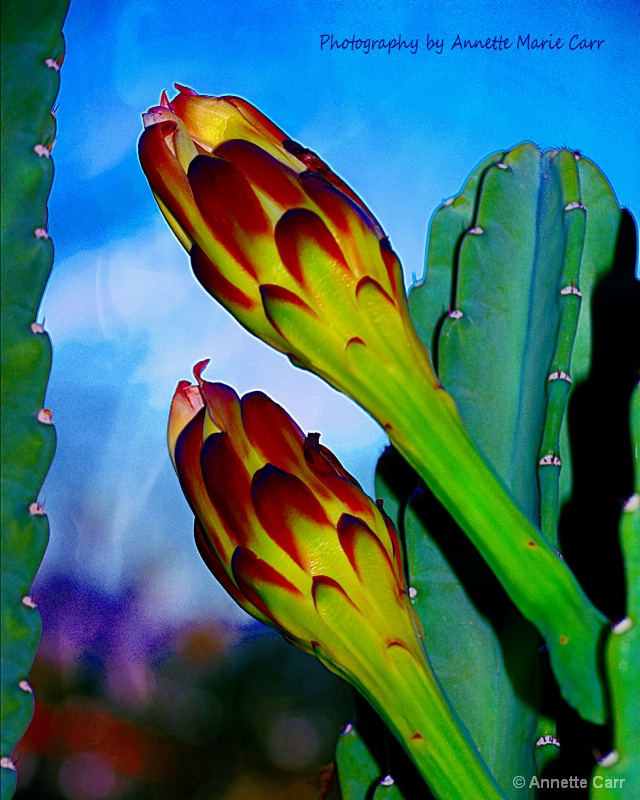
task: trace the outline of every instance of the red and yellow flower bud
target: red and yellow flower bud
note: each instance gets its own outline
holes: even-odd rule
[[[492,798],[501,796],[469,737],[440,690],[422,648],[420,626],[409,599],[404,576],[402,549],[396,530],[382,508],[366,496],[357,482],[319,441],[318,433],[306,436],[283,409],[261,392],[253,392],[240,399],[230,387],[203,380],[204,361],[195,368],[196,386],[181,381],[173,398],[168,433],[171,456],[186,496],[196,516],[195,535],[199,552],[217,579],[245,610],[278,630],[290,642],[319,658],[327,667],[348,680],[369,699],[404,744],[438,798]]]
[[[257,109],[239,98],[201,96],[181,87],[173,101],[166,98],[144,115],[145,130],[139,144],[140,160],[163,214],[190,254],[193,270],[203,286],[235,315],[245,327],[302,365],[319,373],[335,386],[352,394],[366,395],[366,387],[351,386],[349,363],[364,346],[383,353],[389,363],[399,355],[418,360],[437,386],[428,355],[415,336],[408,316],[401,266],[379,224],[358,196],[315,154],[293,142]]]

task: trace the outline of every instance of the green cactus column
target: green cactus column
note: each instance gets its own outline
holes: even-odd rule
[[[623,505],[620,523],[620,535],[625,565],[627,589],[627,615],[613,626],[606,648],[606,667],[611,693],[614,733],[614,749],[600,759],[591,780],[591,797],[606,800],[632,800],[640,794],[640,669],[640,384],[635,388],[631,402],[631,433],[634,470],[634,491]]]
[[[44,408],[44,398],[51,362],[51,341],[37,320],[39,304],[52,266],[53,248],[47,229],[47,202],[53,175],[51,152],[55,137],[55,122],[52,109],[59,87],[59,72],[65,50],[61,30],[69,0],[2,0],[2,268],[1,325],[2,480],[1,645],[1,799],[8,800],[15,791],[16,769],[10,755],[33,715],[33,692],[27,679],[40,636],[41,619],[29,591],[47,544],[48,526],[38,494],[54,453],[55,441],[50,411]]]

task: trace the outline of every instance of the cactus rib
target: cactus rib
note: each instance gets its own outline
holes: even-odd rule
[[[571,357],[579,320],[582,296],[579,290],[581,262],[586,231],[586,211],[581,201],[577,165],[572,153],[564,150],[552,155],[552,163],[562,177],[562,202],[564,214],[565,243],[560,294],[561,308],[558,318],[556,345],[547,379],[546,406],[544,424],[538,463],[538,481],[540,489],[540,524],[542,533],[558,549],[558,518],[560,505],[559,490],[559,476],[566,450],[560,446],[560,437],[567,401],[573,380],[571,376]]]

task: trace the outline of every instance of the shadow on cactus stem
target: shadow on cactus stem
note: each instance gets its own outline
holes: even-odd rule
[[[640,347],[636,330],[640,305],[640,284],[635,276],[637,237],[634,219],[627,210],[622,215],[613,268],[594,288],[592,307],[592,366],[588,379],[576,387],[569,400],[568,415],[574,486],[572,496],[561,513],[560,532],[563,553],[595,605],[614,621],[624,615],[624,579],[617,527],[622,504],[633,490],[632,460],[628,419],[630,397],[640,369]]]
[[[633,491],[632,453],[628,421],[630,397],[640,369],[640,348],[637,335],[637,323],[640,306],[640,284],[636,277],[637,232],[633,216],[626,209],[622,215],[613,268],[594,288],[592,306],[592,366],[587,380],[575,387],[568,404],[568,423],[573,469],[573,493],[560,516],[560,539],[564,555],[589,597],[614,622],[625,614],[624,572],[618,532],[618,523],[623,502]],[[562,706],[558,720],[558,731],[562,744],[561,758],[556,765],[559,774],[589,774],[594,766],[594,755],[607,753],[611,746],[611,731],[584,722],[568,708]]]

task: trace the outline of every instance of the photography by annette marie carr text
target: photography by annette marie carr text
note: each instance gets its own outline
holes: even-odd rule
[[[575,33],[564,37],[551,34],[546,37],[538,37],[528,33],[509,37],[501,34],[482,38],[463,38],[460,34],[450,37],[449,41],[444,37],[432,36],[429,32],[424,38],[414,37],[406,38],[401,34],[394,38],[350,37],[340,37],[332,33],[320,34],[320,51],[325,52],[340,51],[359,52],[365,55],[384,52],[390,55],[393,52],[404,52],[414,55],[421,51],[441,56],[446,51],[458,52],[471,51],[491,51],[502,52],[512,49],[546,53],[566,49],[577,52],[597,52],[604,48],[605,40]]]

